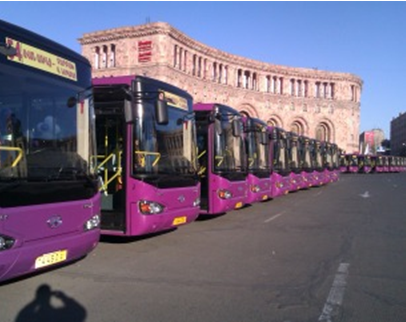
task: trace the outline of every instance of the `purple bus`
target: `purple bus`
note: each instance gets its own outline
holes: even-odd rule
[[[192,98],[187,92],[161,81],[141,76],[118,76],[93,79],[95,105],[98,160],[98,171],[102,178],[102,196],[101,231],[103,235],[130,236],[140,236],[174,229],[180,226],[194,221],[199,214],[200,196],[200,185],[197,174],[196,133]]]
[[[315,169],[314,165],[313,148],[313,140],[309,138],[304,136],[299,136],[301,151],[300,160],[302,164],[301,169],[302,167],[302,175],[305,182],[307,182],[308,187],[319,186],[320,182],[319,173]]]
[[[347,158],[345,153],[341,153],[340,156],[339,163],[340,173],[347,173],[348,171],[348,158]]]
[[[290,191],[294,191],[309,188],[310,186],[308,178],[304,172],[303,168],[302,153],[302,142],[298,134],[293,132],[288,132],[288,151],[290,166],[291,174],[290,172],[291,183],[291,187]]]
[[[96,154],[93,101],[91,87],[91,67],[88,61],[76,53],[50,40],[4,21],[0,21],[0,139],[0,282],[20,276],[37,272],[82,258],[97,246],[100,235],[100,196],[94,158]]]
[[[391,159],[390,168],[390,172],[397,172],[395,173],[401,172],[400,159],[402,158],[398,156],[392,156],[390,157]]]
[[[338,145],[334,143],[331,144],[332,162],[332,171],[331,178],[333,182],[335,182],[339,180],[340,168],[340,161],[341,149],[339,149]]]
[[[244,206],[247,202],[248,185],[247,176],[247,156],[242,118],[238,111],[228,106],[212,103],[196,103],[194,107],[196,119],[198,147],[199,174],[201,185],[201,215],[214,215],[221,214],[234,209],[238,209]]]
[[[388,172],[391,173],[395,173],[396,171],[396,165],[395,156],[388,156]]]
[[[358,154],[356,153],[349,153],[351,154],[346,154],[345,157],[347,161],[347,173],[357,173],[359,169],[358,160]]]
[[[330,182],[334,182],[338,180],[338,176],[336,172],[335,160],[335,156],[337,152],[337,147],[336,145],[329,142],[323,142],[321,146],[322,146],[322,154],[324,170],[324,175],[326,179],[325,181],[326,183]]]
[[[385,160],[384,156],[380,155],[372,155],[371,158],[371,172],[374,173],[383,173],[384,171]]]
[[[401,156],[400,159],[400,172],[405,172],[406,170],[406,160],[404,156]]]
[[[325,152],[323,151],[322,144],[319,140],[313,139],[310,140],[310,145],[312,146],[312,150],[313,166],[314,170],[313,174],[314,180],[314,186],[320,186],[325,184],[329,182],[329,178],[326,174],[325,172],[325,168],[323,160],[323,155]]]
[[[284,195],[288,194],[291,189],[291,178],[290,176],[291,172],[289,163],[289,159],[288,142],[287,133],[284,129],[276,127],[270,127],[271,138],[272,142],[273,150],[273,170],[271,175],[272,187],[272,198],[275,198]]]
[[[263,121],[256,118],[244,117],[243,119],[245,127],[244,129],[246,137],[247,153],[248,160],[247,164],[248,172],[248,190],[247,203],[253,203],[267,200],[271,197],[272,191],[271,176],[272,170],[269,133],[267,124]]]
[[[388,173],[390,172],[389,157],[390,156],[385,155],[381,156],[383,157],[383,171],[384,173]]]
[[[369,155],[358,155],[358,165],[359,169],[358,172],[360,173],[364,173],[366,174],[371,172],[372,168],[371,160],[371,156]]]

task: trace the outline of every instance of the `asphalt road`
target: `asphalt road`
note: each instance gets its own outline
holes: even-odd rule
[[[111,239],[100,242],[95,251],[76,263],[38,275],[0,286],[0,322],[7,322],[97,322],[153,322],[252,322],[302,322],[331,321],[360,322],[406,322],[406,173],[402,174],[341,175],[341,180],[324,187],[293,193],[275,200],[255,205],[208,220],[200,220],[171,232],[150,238],[123,241]]]

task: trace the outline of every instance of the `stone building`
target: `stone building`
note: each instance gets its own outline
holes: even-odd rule
[[[362,154],[376,154],[382,147],[382,143],[385,139],[385,137],[384,133],[382,129],[373,129],[369,131],[365,131],[360,134],[359,142],[360,146],[359,151]]]
[[[391,155],[399,155],[406,156],[406,113],[399,113],[399,115],[391,120],[390,125],[390,139],[391,151]]]
[[[352,74],[270,64],[235,55],[213,48],[187,36],[167,23],[157,22],[137,26],[125,27],[93,32],[84,34],[79,40],[82,47],[82,54],[91,62],[93,69],[93,77],[114,76],[132,74],[137,74],[159,79],[177,86],[189,92],[194,98],[194,102],[218,102],[248,113],[252,116],[265,120],[270,124],[308,136],[336,143],[347,152],[358,151],[360,112],[360,99],[363,82],[360,78]]]

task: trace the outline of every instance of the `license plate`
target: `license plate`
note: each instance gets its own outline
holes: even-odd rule
[[[35,262],[35,269],[41,268],[44,267],[58,263],[65,261],[67,258],[67,250],[59,250],[61,251],[57,251],[50,253],[44,254],[41,256],[37,257],[36,261]]]
[[[265,194],[262,198],[262,200],[267,200],[268,198],[267,194],[266,196]]]
[[[242,207],[243,205],[243,203],[242,202],[238,202],[237,204],[236,202],[235,209],[238,209]]]
[[[174,225],[178,225],[183,224],[187,222],[187,217],[185,216],[181,216],[183,217],[177,217],[174,219],[172,224]]]

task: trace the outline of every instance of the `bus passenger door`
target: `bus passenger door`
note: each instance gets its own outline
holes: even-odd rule
[[[97,169],[102,182],[101,193],[102,191],[102,213],[101,228],[107,230],[114,230],[125,231],[125,195],[124,173],[125,169],[124,165],[125,129],[125,124],[122,115],[114,114],[98,115],[96,119],[96,124],[97,142],[98,146],[97,151],[98,164]]]
[[[209,156],[208,145],[207,143],[208,139],[207,127],[205,128],[197,128],[197,138],[198,156],[199,170],[198,172],[201,185],[201,201],[200,205],[202,210],[208,210],[208,202],[209,180],[208,182],[209,174],[209,164],[208,160]]]

